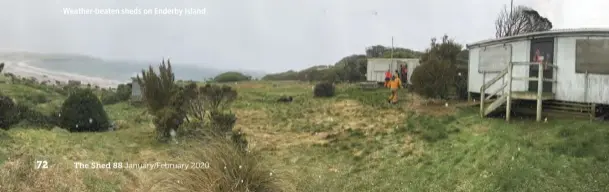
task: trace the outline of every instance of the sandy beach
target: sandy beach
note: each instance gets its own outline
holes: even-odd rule
[[[69,80],[77,80],[82,82],[82,84],[88,84],[97,85],[101,87],[115,87],[119,84],[124,82],[119,81],[100,78],[71,73],[50,70],[28,65],[27,61],[10,61],[5,63],[5,67],[2,73],[12,73],[18,76],[25,77],[32,77],[36,78],[39,82],[48,80],[52,82],[59,81],[66,84]]]

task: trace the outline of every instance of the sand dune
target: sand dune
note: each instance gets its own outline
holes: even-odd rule
[[[101,87],[115,87],[119,84],[124,82],[113,80],[105,79],[98,77],[94,77],[71,73],[50,70],[28,65],[26,61],[12,61],[10,62],[5,62],[5,67],[3,72],[8,73],[12,73],[18,76],[27,77],[33,77],[41,81],[48,80],[52,82],[56,81],[61,81],[62,83],[66,83],[70,80],[76,80],[80,81],[84,84],[88,83],[93,85],[97,85]]]

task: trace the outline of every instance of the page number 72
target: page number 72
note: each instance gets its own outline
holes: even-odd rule
[[[34,168],[39,169],[47,169],[48,167],[48,162],[45,160],[39,161],[41,160],[36,160],[36,167]]]

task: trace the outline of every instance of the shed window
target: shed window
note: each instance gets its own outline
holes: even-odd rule
[[[479,63],[478,70],[480,73],[485,72],[499,72],[505,69],[508,65],[511,59],[511,46],[497,45],[496,46],[492,46],[480,48],[479,55]]]
[[[576,73],[585,73],[587,72],[593,74],[609,74],[609,39],[577,39],[576,42],[575,67]]]

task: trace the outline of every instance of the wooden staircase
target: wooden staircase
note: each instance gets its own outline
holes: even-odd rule
[[[553,79],[543,78],[543,74],[544,70],[539,70],[537,78],[523,77],[513,77],[512,71],[515,65],[539,65],[539,63],[533,62],[509,62],[507,67],[500,72],[497,76],[482,85],[480,89],[480,113],[481,117],[485,117],[501,108],[505,107],[505,113],[506,121],[509,121],[511,116],[512,100],[514,99],[529,100],[537,100],[536,113],[536,120],[541,122],[542,106],[542,101],[547,100],[552,100],[554,97],[554,93],[543,93],[543,81],[556,83],[555,74]],[[516,92],[512,91],[512,82],[515,80],[534,81],[538,81],[538,88],[537,92]],[[487,90],[501,80],[503,79],[502,83],[497,90],[488,93]],[[548,63],[547,67],[551,67],[554,71],[558,68],[554,65],[549,65]],[[484,77],[487,73],[483,73]],[[494,100],[490,100],[493,98],[497,98]],[[490,102],[490,105],[485,104]]]

